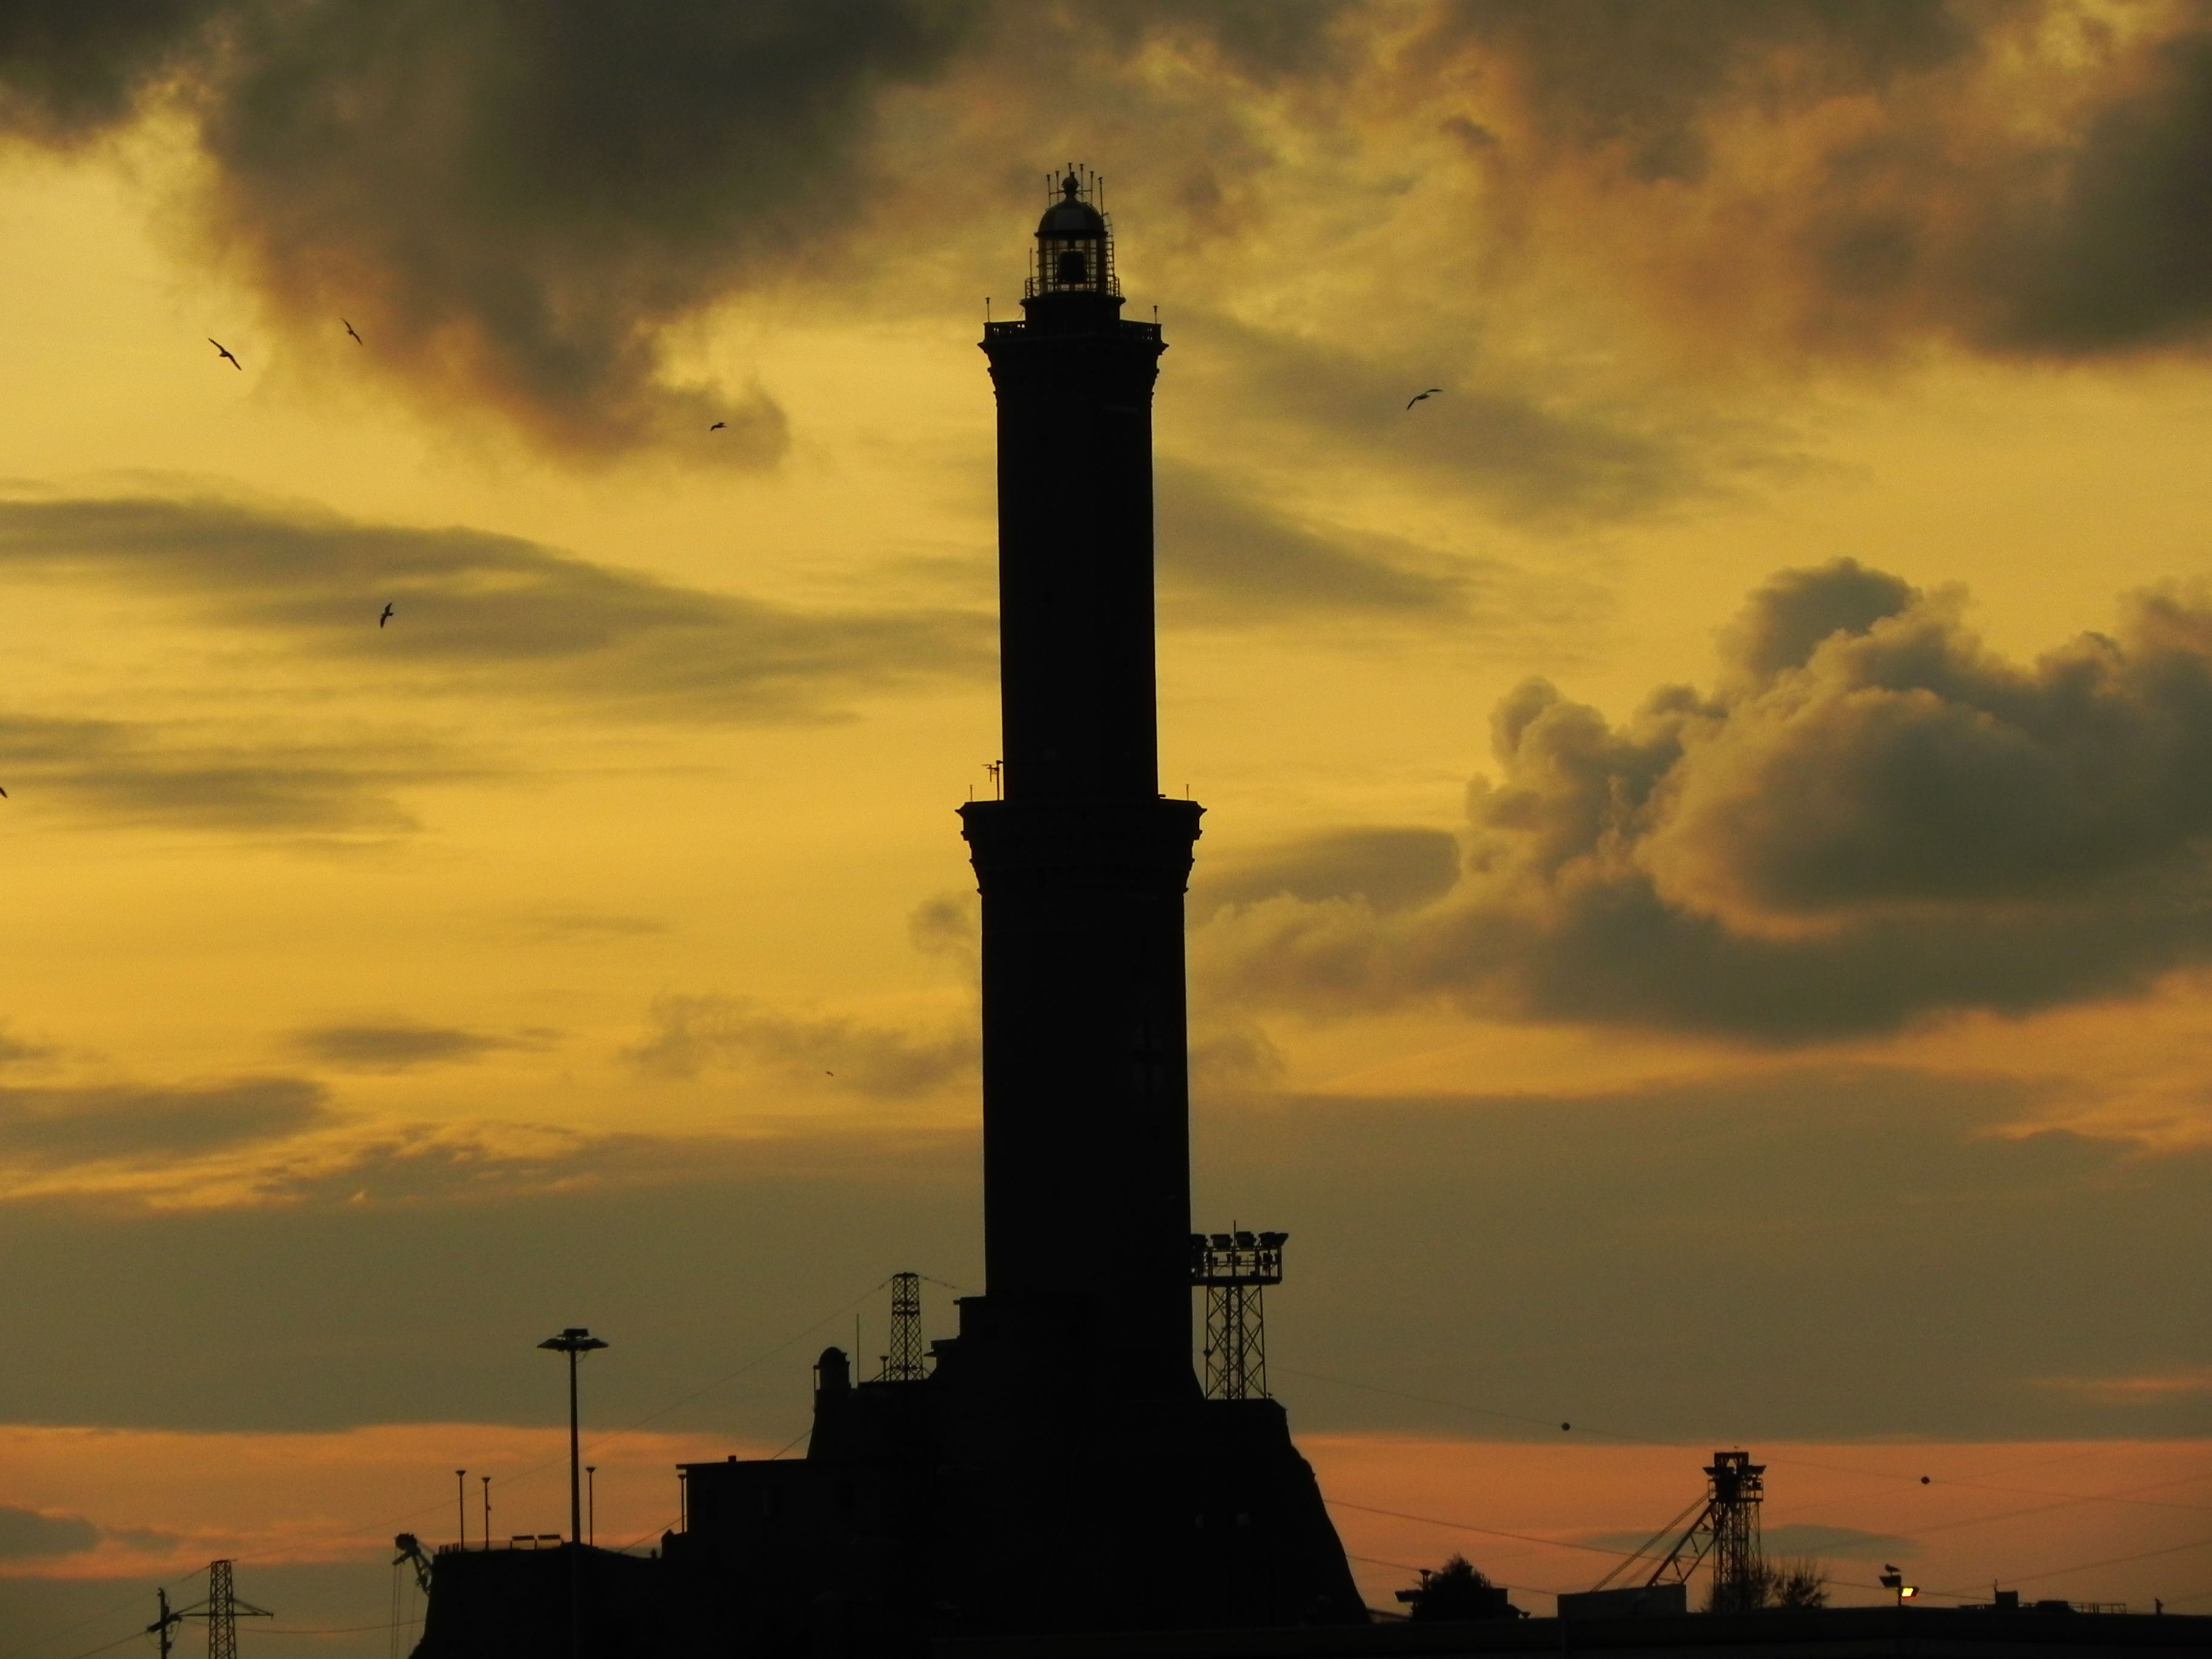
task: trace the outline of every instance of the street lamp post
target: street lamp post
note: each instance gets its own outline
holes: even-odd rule
[[[583,1541],[581,1477],[577,1364],[581,1354],[610,1346],[605,1340],[593,1337],[586,1328],[565,1328],[561,1334],[538,1345],[540,1349],[564,1353],[568,1360],[571,1496],[571,1659],[580,1659],[580,1577]]]
[[[457,1509],[459,1526],[459,1547],[465,1552],[465,1478],[467,1470],[464,1468],[455,1470],[457,1484]]]

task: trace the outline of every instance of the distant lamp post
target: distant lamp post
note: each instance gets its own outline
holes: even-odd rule
[[[1917,1596],[1917,1587],[1906,1583],[1900,1571],[1893,1566],[1890,1566],[1880,1577],[1881,1585],[1893,1591],[1900,1608],[1904,1601]]]
[[[586,1541],[595,1546],[595,1483],[596,1466],[586,1466]]]
[[[583,1531],[577,1364],[582,1354],[610,1346],[605,1340],[593,1337],[585,1328],[566,1328],[560,1334],[538,1344],[539,1349],[565,1353],[568,1362],[571,1490],[571,1659],[580,1659],[580,1581]]]
[[[464,1468],[455,1470],[457,1484],[457,1513],[459,1523],[459,1547],[465,1552],[465,1478],[467,1470]]]

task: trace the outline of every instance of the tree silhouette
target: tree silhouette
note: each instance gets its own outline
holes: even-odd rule
[[[1410,1620],[1420,1622],[1455,1622],[1516,1617],[1517,1613],[1507,1601],[1506,1595],[1462,1555],[1453,1554],[1439,1570],[1421,1571],[1419,1587],[1398,1593],[1398,1599],[1410,1605]]]

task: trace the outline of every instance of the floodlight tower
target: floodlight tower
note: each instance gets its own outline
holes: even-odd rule
[[[583,1354],[609,1347],[609,1342],[592,1336],[586,1328],[565,1328],[560,1334],[537,1345],[540,1349],[564,1353],[568,1358],[570,1446],[571,1530],[569,1536],[571,1626],[571,1659],[580,1659],[581,1650],[581,1553],[584,1547],[577,1364]],[[487,1548],[490,1540],[487,1524]]]
[[[1287,1233],[1238,1231],[1190,1235],[1190,1279],[1206,1292],[1204,1393],[1208,1399],[1239,1400],[1269,1397],[1265,1363],[1263,1289],[1282,1282],[1282,1249]]]

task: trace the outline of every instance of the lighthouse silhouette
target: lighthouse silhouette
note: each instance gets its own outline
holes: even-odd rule
[[[1020,320],[988,321],[982,344],[997,396],[1003,742],[1000,795],[959,809],[981,897],[985,1292],[960,1298],[958,1335],[934,1340],[923,1363],[916,1330],[893,1338],[901,1358],[869,1379],[836,1347],[817,1358],[806,1456],[684,1464],[683,1524],[663,1535],[655,1581],[585,1599],[593,1654],[956,1655],[974,1638],[979,1659],[1004,1636],[1366,1623],[1367,1617],[1314,1478],[1271,1397],[1206,1397],[1192,1363],[1194,1267],[1206,1249],[1191,1233],[1183,904],[1202,809],[1159,792],[1157,758],[1151,405],[1164,344],[1158,325],[1124,319],[1111,231],[1092,179],[1071,167],[1040,222]],[[523,1659],[539,1600],[526,1555],[441,1553],[420,1659]]]

